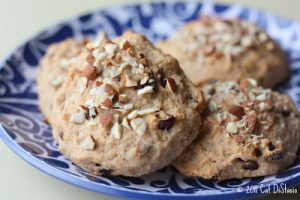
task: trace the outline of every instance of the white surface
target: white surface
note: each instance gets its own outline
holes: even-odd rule
[[[0,59],[2,59],[19,44],[26,39],[48,26],[70,17],[107,6],[111,5],[115,5],[120,3],[137,2],[137,0],[127,0],[123,1],[111,0],[18,0],[0,0],[0,23],[1,27],[0,32]],[[115,198],[90,192],[62,182],[43,173],[28,164],[16,155],[0,140],[0,200],[33,200],[37,199],[50,200],[72,200],[83,199],[88,200],[100,199],[112,200],[121,198]],[[290,18],[300,20],[300,14],[299,9],[300,5],[300,1],[296,0],[277,1],[273,0],[249,0],[245,1],[223,0],[222,2],[235,2],[251,6],[268,10]],[[273,195],[271,199],[280,199],[281,196]],[[298,198],[300,193],[300,187],[298,187]]]

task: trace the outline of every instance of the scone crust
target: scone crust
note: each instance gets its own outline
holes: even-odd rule
[[[180,66],[195,86],[199,86],[217,80],[221,81],[234,80],[238,81],[245,78],[252,78],[257,80],[259,84],[264,87],[271,88],[284,82],[289,76],[289,69],[287,57],[281,49],[267,33],[252,23],[235,19],[222,19],[206,17],[201,17],[199,20],[190,22],[185,25],[177,31],[173,37],[165,41],[158,42],[158,45],[162,50],[170,54],[179,60]]]
[[[82,50],[84,46],[82,42],[83,41],[79,42],[73,39],[66,39],[64,41],[50,45],[46,53],[40,63],[39,67],[37,71],[37,79],[36,77],[37,84],[37,88],[39,96],[39,106],[41,110],[44,114],[47,121],[51,123],[52,119],[52,111],[53,103],[56,92],[61,86],[67,77],[68,71],[72,63],[76,62],[76,57]]]
[[[208,108],[205,112],[202,131],[198,138],[195,140],[173,164],[180,172],[188,176],[198,176],[207,179],[215,179],[219,181],[234,178],[252,177],[263,176],[277,173],[288,167],[294,162],[299,145],[300,137],[300,118],[299,112],[293,102],[288,96],[252,85],[255,81],[243,80],[239,85],[235,82],[214,83],[203,87],[204,96],[207,101]]]
[[[103,38],[87,45],[87,50],[82,53],[79,61],[71,70],[65,83],[57,94],[53,112],[56,117],[53,123],[54,135],[58,142],[60,151],[78,165],[95,174],[109,173],[113,175],[140,176],[165,166],[181,153],[195,138],[199,134],[200,118],[198,104],[187,85],[187,79],[178,65],[177,60],[154,47],[144,36],[132,32],[128,32],[112,41]],[[91,113],[91,100],[96,103],[102,97],[101,104],[96,106],[96,116],[85,118],[83,123],[76,122],[75,117],[76,113],[84,111],[86,115]],[[98,96],[92,93],[104,87],[104,92],[113,93],[113,97],[103,100],[103,95]],[[142,81],[141,77],[133,74],[139,73],[138,69],[144,69],[151,78]],[[122,73],[111,80],[112,73],[118,73],[121,65],[126,59],[130,64],[122,69]],[[90,64],[97,65],[96,77],[86,72],[92,69]],[[146,86],[153,87],[153,92],[144,93]],[[124,112],[125,104],[131,105],[134,107]],[[136,111],[144,111],[148,109],[147,113],[139,112],[136,116]],[[121,103],[121,97],[127,103]],[[135,125],[137,121],[143,125]],[[127,124],[122,121],[126,118]],[[109,55],[103,56],[103,52]],[[136,82],[136,78],[141,79]],[[114,98],[117,93],[118,98]],[[136,118],[140,119],[133,122]]]

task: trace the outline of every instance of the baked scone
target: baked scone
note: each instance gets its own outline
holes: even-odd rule
[[[188,23],[178,30],[173,37],[165,41],[160,42],[157,46],[165,52],[169,53],[179,60],[180,66],[194,85],[198,86],[218,80],[220,81],[235,80],[237,81],[249,77],[257,80],[259,84],[264,87],[271,88],[281,83],[287,79],[289,75],[288,59],[281,49],[270,37],[266,32],[262,30],[252,23],[236,19],[223,19],[207,17],[202,17],[198,20],[194,21]]]
[[[63,41],[49,46],[45,55],[41,61],[40,65],[37,71],[37,87],[39,98],[39,106],[44,114],[47,121],[49,122],[53,121],[51,116],[52,112],[53,100],[57,90],[62,85],[66,78],[70,66],[78,60],[77,57],[85,46],[85,41],[77,41],[73,39],[67,39]]]
[[[180,172],[188,176],[198,176],[207,179],[215,179],[219,181],[227,179],[249,177],[263,176],[277,173],[291,165],[295,160],[300,141],[300,117],[299,112],[293,102],[288,96],[266,89],[256,86],[256,82],[252,79],[245,79],[238,83],[233,81],[213,83],[203,87],[204,97],[207,102],[207,109],[204,113],[203,127],[199,136],[184,152],[173,164]]]
[[[87,50],[82,53],[79,60],[70,71],[67,80],[57,93],[53,111],[55,118],[52,123],[54,136],[58,141],[60,151],[78,165],[95,174],[101,174],[108,172],[113,175],[138,176],[151,172],[167,165],[175,158],[195,139],[199,132],[200,116],[198,109],[199,105],[196,98],[192,96],[190,90],[187,86],[187,79],[183,72],[178,65],[177,60],[154,47],[144,36],[131,32],[127,32],[113,41],[103,38],[87,44]]]

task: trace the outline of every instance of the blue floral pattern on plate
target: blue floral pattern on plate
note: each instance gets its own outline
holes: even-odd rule
[[[58,152],[57,143],[53,140],[50,127],[43,122],[43,117],[37,105],[37,96],[35,82],[36,69],[39,61],[49,45],[69,37],[82,38],[88,36],[93,37],[99,31],[104,31],[111,37],[117,36],[130,29],[144,34],[154,42],[169,36],[180,26],[190,20],[195,19],[201,14],[225,17],[237,17],[254,22],[266,30],[284,49],[288,54],[291,66],[292,74],[290,81],[281,90],[290,95],[300,106],[300,28],[299,24],[271,14],[234,5],[230,6],[210,3],[180,2],[156,3],[129,5],[110,8],[77,17],[50,28],[33,37],[18,48],[0,65],[0,120],[1,124],[0,134],[4,142],[21,157],[37,168],[53,176],[80,187],[95,191],[113,195],[119,195],[144,199],[197,199],[202,197],[207,199],[247,197],[245,189],[237,191],[237,187],[255,186],[260,185],[265,189],[270,185],[284,183],[290,186],[300,183],[300,159],[298,158],[293,166],[279,174],[265,177],[228,181],[219,183],[195,178],[185,177],[171,167],[166,167],[155,172],[138,178],[134,178],[119,176],[115,177],[109,176],[95,176],[86,172],[74,164]]]

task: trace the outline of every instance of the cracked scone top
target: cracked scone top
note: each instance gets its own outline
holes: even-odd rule
[[[262,30],[252,23],[236,19],[223,19],[207,17],[202,17],[198,20],[194,21],[188,23],[178,30],[173,37],[165,41],[158,43],[158,46],[165,52],[169,53],[179,60],[180,66],[194,85],[199,86],[217,80],[222,81],[233,80],[237,81],[249,77],[257,80],[259,84],[265,87],[273,87],[280,84],[288,78],[289,71],[287,58],[278,45],[268,36],[266,32]]]
[[[45,55],[41,61],[37,74],[37,86],[39,97],[39,106],[44,114],[47,121],[50,122],[52,121],[52,112],[53,102],[56,92],[61,86],[65,80],[67,76],[69,69],[73,63],[77,62],[78,58],[77,57],[81,52],[85,46],[85,40],[79,41],[72,39],[67,39],[61,42],[53,44],[49,47]]]
[[[60,151],[66,155],[74,162],[89,171],[96,174],[109,173],[115,175],[138,176],[145,174],[165,166],[181,153],[195,138],[199,133],[200,118],[198,110],[199,104],[192,96],[186,84],[187,80],[179,66],[177,60],[155,48],[144,36],[132,32],[128,32],[112,41],[100,36],[96,41],[87,44],[87,50],[82,53],[80,60],[71,70],[65,83],[57,95],[53,113],[56,117],[53,123],[54,135],[59,144]]]
[[[290,166],[295,160],[300,141],[300,117],[299,112],[293,102],[288,96],[266,89],[256,86],[256,82],[252,79],[246,79],[238,83],[233,81],[213,83],[203,87],[204,98],[207,100],[207,109],[204,113],[203,127],[199,136],[184,152],[173,164],[182,173],[189,176],[199,176],[208,179],[213,179],[222,180],[234,178],[252,177],[268,175],[276,173]]]

